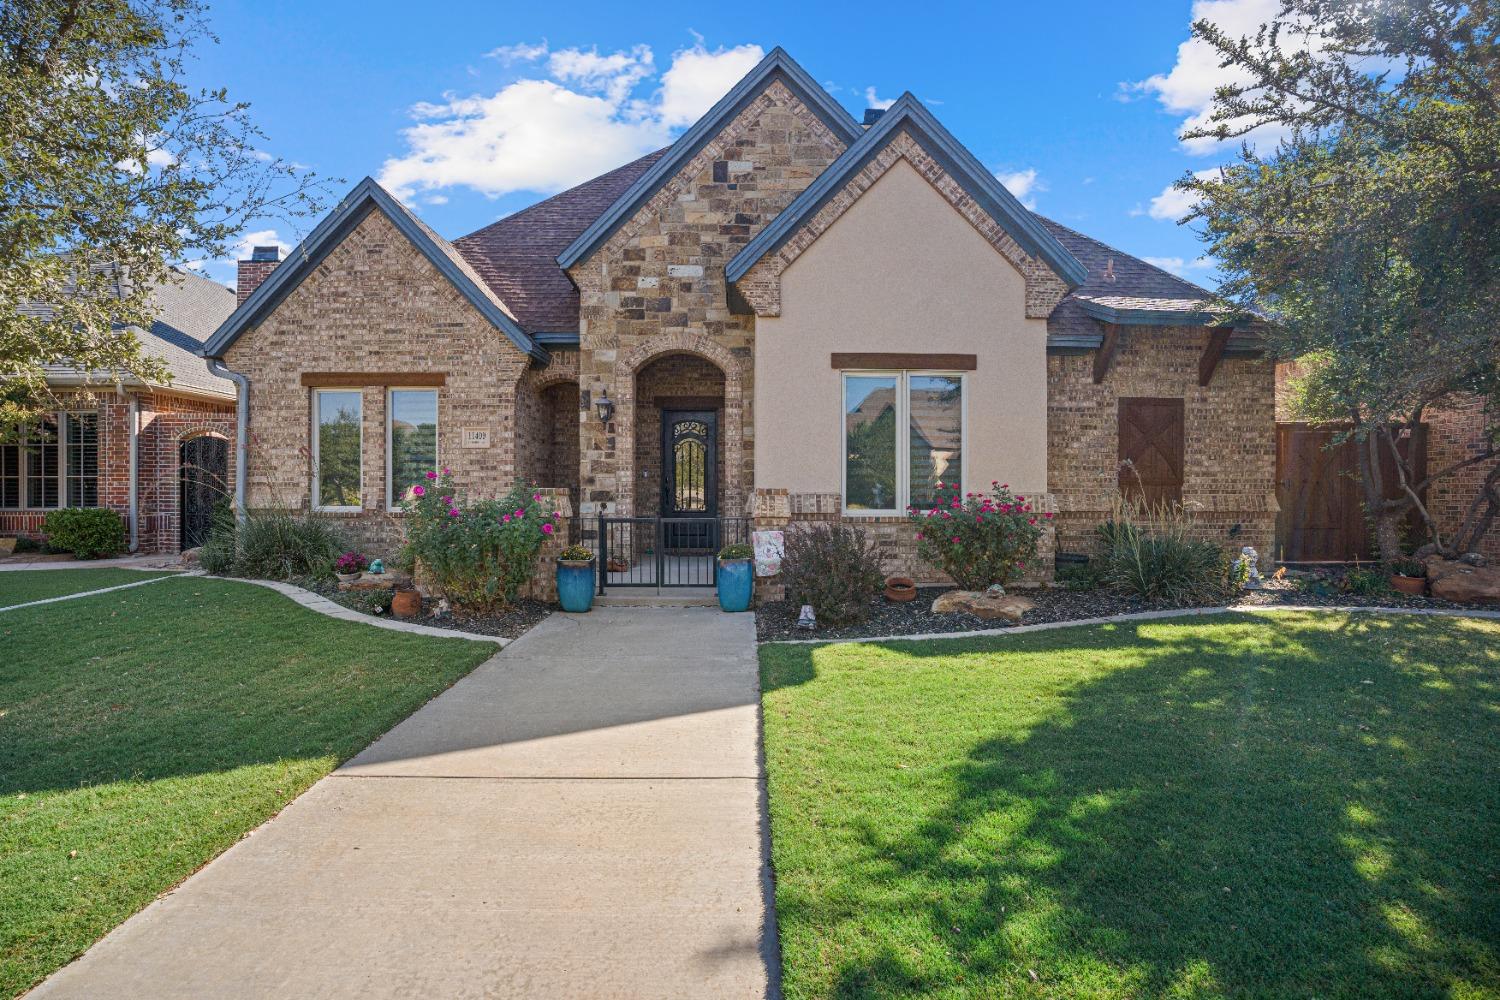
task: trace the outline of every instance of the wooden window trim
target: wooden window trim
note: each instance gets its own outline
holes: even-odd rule
[[[977,356],[972,354],[894,353],[831,353],[831,368],[838,370],[873,370],[877,371],[914,370],[925,372],[965,372],[977,370]]]
[[[432,388],[443,387],[446,383],[446,372],[305,372],[300,375],[301,386],[308,388],[360,388],[372,386],[407,388]]]

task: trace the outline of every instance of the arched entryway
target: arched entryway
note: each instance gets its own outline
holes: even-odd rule
[[[539,459],[538,485],[567,490],[575,513],[579,510],[580,490],[579,388],[576,381],[566,380],[544,386],[539,393],[544,438],[542,454]]]
[[[179,545],[184,550],[198,547],[206,541],[212,526],[215,508],[229,497],[228,474],[228,441],[222,437],[205,434],[182,441],[180,445],[180,524]]]
[[[635,507],[636,516],[718,516],[723,511],[725,478],[724,373],[711,361],[686,353],[658,356],[636,372],[634,425]]]

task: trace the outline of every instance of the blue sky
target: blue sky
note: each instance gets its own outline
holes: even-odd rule
[[[1205,15],[1247,31],[1274,7],[1274,0],[1253,0],[861,5],[854,9],[811,3],[741,5],[590,3],[411,3],[256,0],[216,4],[210,16],[221,43],[201,49],[194,71],[200,84],[229,87],[268,135],[264,150],[343,180],[337,195],[368,173],[391,187],[443,236],[457,237],[659,145],[677,134],[766,50],[780,44],[853,113],[911,90],[1023,200],[1058,221],[1201,282],[1213,280],[1196,236],[1172,220],[1184,206],[1164,190],[1186,170],[1204,170],[1229,158],[1226,150],[1185,146],[1176,138],[1184,122],[1202,110],[1222,74],[1205,51],[1187,43],[1191,17]],[[263,220],[250,227],[248,242],[295,242],[314,222]],[[226,279],[232,269],[216,263],[209,272]]]

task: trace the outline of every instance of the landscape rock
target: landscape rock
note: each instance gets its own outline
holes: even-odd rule
[[[341,591],[369,591],[393,589],[399,586],[409,586],[412,578],[407,574],[395,571],[378,574],[364,573],[356,580],[349,582],[340,582],[337,588]]]
[[[201,547],[194,547],[181,552],[179,559],[180,564],[184,567],[196,567],[200,564]]]
[[[1432,558],[1426,562],[1431,597],[1457,603],[1500,605],[1500,567],[1473,566],[1461,561]]]
[[[1002,594],[993,596],[983,591],[955,591],[942,592],[933,602],[931,610],[934,614],[966,613],[985,620],[1003,619],[1013,622],[1019,622],[1024,614],[1035,606],[1032,601],[1024,597]]]

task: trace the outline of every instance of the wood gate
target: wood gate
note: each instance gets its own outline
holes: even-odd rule
[[[1280,509],[1277,519],[1277,562],[1348,562],[1375,558],[1371,533],[1362,504],[1357,443],[1350,439],[1334,445],[1334,439],[1348,428],[1339,426],[1286,423],[1277,425],[1277,498]],[[1418,478],[1426,475],[1426,425],[1421,426],[1415,439],[1417,449],[1412,461]],[[1382,480],[1387,484],[1387,496],[1397,495],[1395,462],[1388,454],[1382,454]],[[1418,534],[1423,529],[1419,517],[1414,512],[1409,527]],[[1408,454],[1409,441],[1402,441],[1403,455]]]

